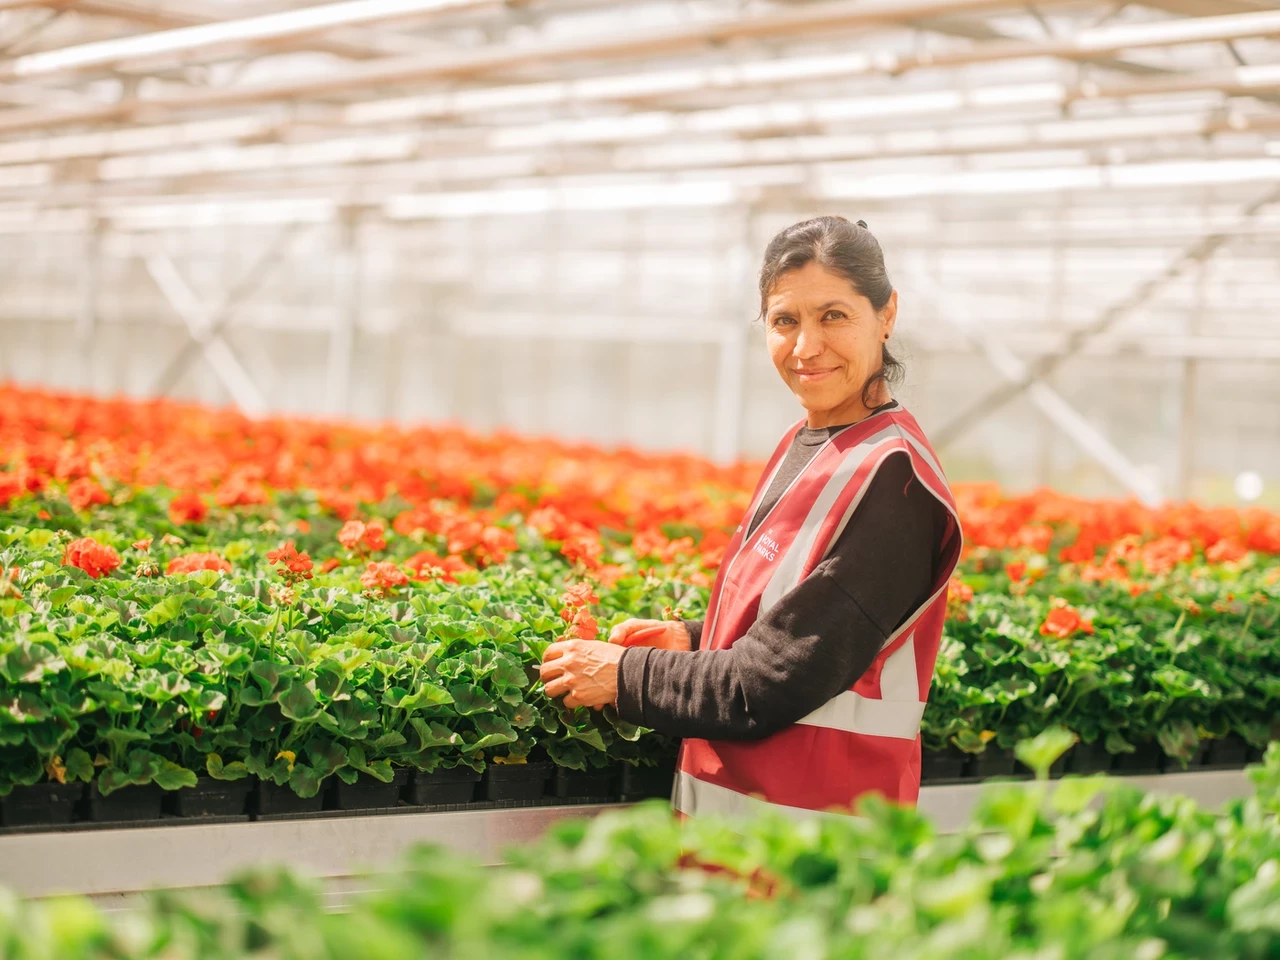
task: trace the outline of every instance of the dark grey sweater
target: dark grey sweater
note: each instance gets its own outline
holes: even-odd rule
[[[623,719],[672,736],[711,739],[761,739],[802,718],[854,683],[870,665],[886,639],[929,595],[947,521],[945,510],[915,478],[907,455],[899,452],[886,459],[828,557],[727,650],[700,651],[701,621],[686,621],[695,648],[689,652],[629,647],[618,665],[618,712]],[[747,532],[751,532],[835,428],[816,430],[803,427],[796,437]]]

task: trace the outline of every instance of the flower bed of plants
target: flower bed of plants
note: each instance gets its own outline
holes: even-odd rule
[[[0,387],[0,799],[0,813],[13,821],[14,792],[65,787],[61,812],[83,801],[97,820],[120,790],[150,790],[157,811],[160,791],[232,783],[286,797],[359,805],[362,797],[433,796],[433,784],[486,782],[477,797],[534,797],[549,778],[559,796],[575,795],[564,774],[660,768],[674,756],[671,740],[620,722],[612,711],[568,710],[539,693],[535,668],[546,645],[564,635],[603,639],[625,617],[700,616],[732,530],[742,516],[759,464],[718,467],[694,457],[650,455],[452,429],[373,428],[286,420],[253,422],[231,413],[162,402],[103,401]],[[1068,767],[1144,769],[1208,762],[1241,764],[1275,736],[1280,692],[1280,517],[1264,512],[1082,501],[1047,493],[1010,498],[987,486],[958,490],[967,541],[924,728],[927,777],[1014,773],[1013,742],[1057,723],[1081,736]],[[493,785],[522,775],[535,783],[523,793]]]
[[[417,956],[452,958],[643,958],[894,957],[923,960],[986,960],[991,957],[1095,960],[1201,958],[1264,960],[1280,953],[1280,746],[1271,747],[1265,765],[1250,769],[1256,793],[1211,812],[1184,798],[1147,795],[1106,777],[1067,778],[1052,785],[988,785],[966,829],[942,836],[919,813],[873,802],[863,808],[864,819],[834,818],[803,823],[768,817],[737,827],[703,819],[680,824],[658,803],[557,825],[541,842],[510,852],[507,866],[487,867],[437,848],[418,848],[348,910],[326,911],[319,884],[285,870],[259,867],[218,892],[155,895],[134,914],[106,916],[87,901],[70,898],[28,903],[0,895],[0,958],[159,958],[212,960],[250,956],[354,960]],[[1025,746],[1024,756],[1042,770],[1060,744],[1055,732]]]

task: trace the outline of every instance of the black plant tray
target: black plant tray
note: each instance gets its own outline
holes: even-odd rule
[[[971,756],[952,745],[941,751],[922,750],[921,767],[921,782],[954,781],[966,778]]]
[[[1249,743],[1236,733],[1229,733],[1224,738],[1209,740],[1203,766],[1228,768],[1241,767],[1251,760],[1252,749]]]
[[[15,786],[9,795],[0,800],[0,824],[10,827],[34,825],[56,825],[69,824],[78,818],[78,808],[84,798],[85,784],[78,782],[64,784],[53,782],[47,782],[24,786]]]
[[[654,798],[671,798],[675,773],[675,763],[671,763],[657,766],[646,766],[627,764],[622,766],[619,787],[620,797],[625,803]]]
[[[969,763],[968,775],[985,781],[989,777],[1012,777],[1019,769],[1018,760],[1014,760],[1014,752],[1004,746],[989,746],[979,754],[974,754]]]
[[[165,798],[168,813],[185,818],[232,817],[243,816],[253,809],[257,799],[253,796],[257,781],[248,777],[235,780],[222,780],[210,777],[199,777],[195,786],[170,792]]]
[[[414,771],[403,795],[407,802],[414,805],[457,804],[467,804],[474,800],[482,775],[466,766],[447,769],[437,769],[431,772]]]
[[[1074,774],[1088,774],[1108,771],[1112,768],[1113,757],[1105,748],[1104,744],[1100,739],[1091,743],[1079,742],[1069,751],[1067,762],[1067,772]]]
[[[1152,742],[1137,745],[1134,752],[1114,755],[1111,771],[1117,775],[1150,774],[1160,773],[1167,758],[1157,743]]]
[[[288,785],[278,785],[272,782],[259,782],[256,793],[257,801],[254,813],[260,817],[266,815],[307,813],[323,810],[325,791],[323,785],[314,797],[306,798],[299,797]]]
[[[151,820],[106,821],[80,821],[64,824],[43,824],[6,827],[0,828],[0,835],[78,832],[89,832],[118,829],[141,829],[159,827],[203,826],[213,824],[236,823],[247,823],[251,819],[246,815],[234,816],[180,817],[169,815],[163,815],[157,819]]]
[[[397,806],[402,792],[408,782],[411,771],[405,768],[394,769],[393,781],[384,782],[366,773],[360,773],[354,783],[348,784],[335,777],[326,804],[329,808],[347,811],[361,809],[383,809]]]
[[[264,815],[254,819],[266,822],[394,815],[416,815],[451,812],[473,812],[560,806],[588,806],[600,802],[591,798],[572,798],[556,799],[544,796],[531,800],[478,801],[459,804],[402,805],[386,808],[375,808],[349,811],[325,810],[305,813]]]
[[[161,819],[165,793],[157,784],[132,785],[121,788],[104,797],[99,793],[96,781],[90,784],[87,796],[87,819],[97,822],[127,822],[143,820],[150,821]]]
[[[579,771],[557,767],[549,785],[549,795],[556,798],[581,798],[607,800],[616,797],[617,772],[613,767],[597,768],[586,771]]]
[[[537,800],[543,796],[545,783],[552,773],[552,764],[546,760],[523,764],[495,764],[487,766],[481,786],[481,799],[490,801],[513,800]]]

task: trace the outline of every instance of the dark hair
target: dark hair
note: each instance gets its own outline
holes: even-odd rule
[[[845,277],[859,294],[867,298],[877,313],[887,304],[894,290],[886,271],[882,248],[863,220],[852,223],[841,216],[822,216],[794,224],[777,233],[767,246],[759,279],[761,303],[760,316],[765,316],[768,295],[780,276],[814,261],[830,272]],[[905,371],[904,364],[893,356],[885,343],[882,347],[882,366],[862,387],[863,404],[870,405],[870,391],[877,382],[900,383]]]

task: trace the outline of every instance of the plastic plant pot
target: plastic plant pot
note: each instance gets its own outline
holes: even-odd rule
[[[437,769],[429,773],[422,771],[414,771],[402,795],[408,803],[415,805],[444,805],[474,803],[481,774],[468,767],[461,766],[447,769]]]
[[[1238,734],[1232,732],[1222,738],[1209,741],[1208,748],[1204,763],[1205,766],[1228,768],[1242,767],[1250,760],[1250,745]]]
[[[333,793],[331,800],[333,808],[344,810],[383,809],[398,806],[400,796],[409,779],[410,770],[406,768],[398,768],[393,771],[393,779],[389,782],[384,782],[366,773],[360,773],[354,783],[349,784],[336,777],[332,787]]]
[[[549,760],[522,764],[493,764],[487,767],[482,782],[482,790],[485,801],[531,801],[543,798],[546,782],[552,772],[552,766]]]
[[[1017,764],[1012,749],[988,745],[983,752],[972,756],[971,765],[969,769],[969,776],[984,779],[998,777],[1013,777],[1017,771]]]
[[[610,767],[590,769],[586,771],[580,771],[557,767],[551,782],[551,796],[563,799],[594,799],[607,800],[615,797],[616,770]]]
[[[1124,774],[1159,773],[1163,768],[1163,764],[1166,758],[1156,742],[1138,743],[1134,752],[1130,753],[1117,754],[1113,759],[1112,772]]]
[[[961,780],[965,778],[970,765],[970,756],[952,744],[940,751],[923,750],[921,761],[921,781]]]
[[[86,784],[79,782],[67,783],[48,782],[22,786],[15,786],[9,795],[0,800],[0,822],[7,826],[55,825],[71,823],[79,818],[79,808],[85,794]]]
[[[245,816],[253,806],[252,794],[257,784],[256,780],[247,777],[236,780],[222,780],[210,777],[200,777],[194,787],[172,791],[166,798],[172,813],[180,817],[193,818],[217,816]]]
[[[1091,743],[1080,742],[1075,745],[1070,752],[1067,765],[1067,773],[1084,774],[1106,772],[1111,769],[1113,759],[1101,740],[1097,740]]]
[[[101,795],[96,782],[91,784],[88,793],[89,820],[97,822],[140,821],[161,819],[164,794],[162,788],[155,784],[125,786],[105,796]]]
[[[323,786],[314,797],[304,798],[300,797],[287,785],[279,785],[272,782],[260,782],[258,786],[256,813],[260,816],[316,812],[323,809],[325,791]]]
[[[631,764],[622,764],[619,788],[620,799],[626,803],[655,798],[667,799],[672,796],[675,773],[675,762],[671,761],[657,766],[646,766]]]

